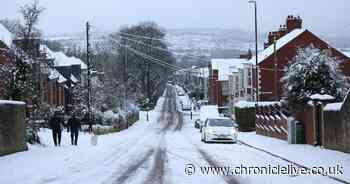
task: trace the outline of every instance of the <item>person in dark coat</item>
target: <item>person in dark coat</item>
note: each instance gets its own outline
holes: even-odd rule
[[[61,140],[62,126],[64,125],[64,121],[62,117],[61,119],[59,112],[56,111],[54,114],[54,115],[49,121],[49,125],[52,130],[52,132],[54,144],[56,147],[57,145],[60,146],[61,144]]]
[[[71,134],[71,144],[73,145],[77,145],[78,139],[79,130],[81,129],[81,124],[80,119],[77,118],[75,114],[74,113],[68,121],[67,125],[67,129],[68,133],[70,130]]]

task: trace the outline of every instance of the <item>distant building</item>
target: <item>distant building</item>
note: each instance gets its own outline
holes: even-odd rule
[[[50,50],[47,46],[41,44],[40,48],[41,52],[45,54],[46,58],[48,58],[48,62],[50,66],[50,72],[48,86],[49,91],[48,96],[48,101],[50,105],[62,106],[69,111],[71,106],[74,104],[72,97],[72,87],[79,83],[84,82],[85,76],[87,72],[87,65],[79,59],[74,57],[70,57],[66,56],[63,52],[54,52]]]
[[[282,85],[280,81],[284,74],[284,70],[288,63],[293,60],[297,53],[297,49],[307,47],[311,45],[321,49],[329,49],[332,55],[342,62],[340,64],[341,68],[345,75],[350,76],[350,59],[345,55],[331,46],[320,38],[308,30],[302,28],[302,19],[291,15],[287,17],[286,24],[281,26],[278,31],[270,32],[268,36],[268,40],[265,44],[265,49],[258,54],[259,80],[259,99],[265,101],[279,100],[282,95]],[[255,63],[255,56],[249,61]],[[256,86],[255,79],[253,85]],[[253,77],[256,77],[253,71]],[[275,63],[277,66],[275,71]]]
[[[251,99],[250,95],[252,90],[251,88],[252,84],[251,82],[252,76],[252,66],[247,59],[231,58],[233,59],[212,59],[210,64],[209,71],[209,103],[218,105],[221,107],[231,107],[233,100],[241,98],[246,98],[246,100]]]
[[[233,104],[238,101],[241,100],[249,101],[253,101],[253,90],[252,77],[252,73],[253,65],[247,61],[243,61],[241,65],[238,65],[230,68],[229,81],[229,86],[231,98],[231,103]]]

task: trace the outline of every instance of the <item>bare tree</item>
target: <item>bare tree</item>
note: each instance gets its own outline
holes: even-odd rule
[[[31,4],[27,4],[23,6],[20,7],[20,10],[19,10],[22,15],[24,22],[24,28],[21,33],[23,38],[31,38],[36,37],[40,35],[40,31],[35,27],[38,23],[39,22],[39,18],[42,13],[45,9],[39,5],[39,1],[38,0],[34,0]]]

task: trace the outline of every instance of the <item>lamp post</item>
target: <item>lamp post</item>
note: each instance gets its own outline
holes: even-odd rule
[[[258,42],[257,21],[257,5],[256,0],[249,0],[248,3],[252,3],[254,4],[255,20],[255,66],[255,72],[256,88],[256,106],[258,105],[259,97],[259,85],[258,68]]]

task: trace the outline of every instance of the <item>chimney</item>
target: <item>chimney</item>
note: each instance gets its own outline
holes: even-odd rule
[[[294,15],[289,15],[287,18],[286,24],[287,28],[286,32],[287,30],[287,34],[288,33],[294,30],[295,29],[301,29],[302,27],[302,20],[299,16],[297,17],[292,16]]]

